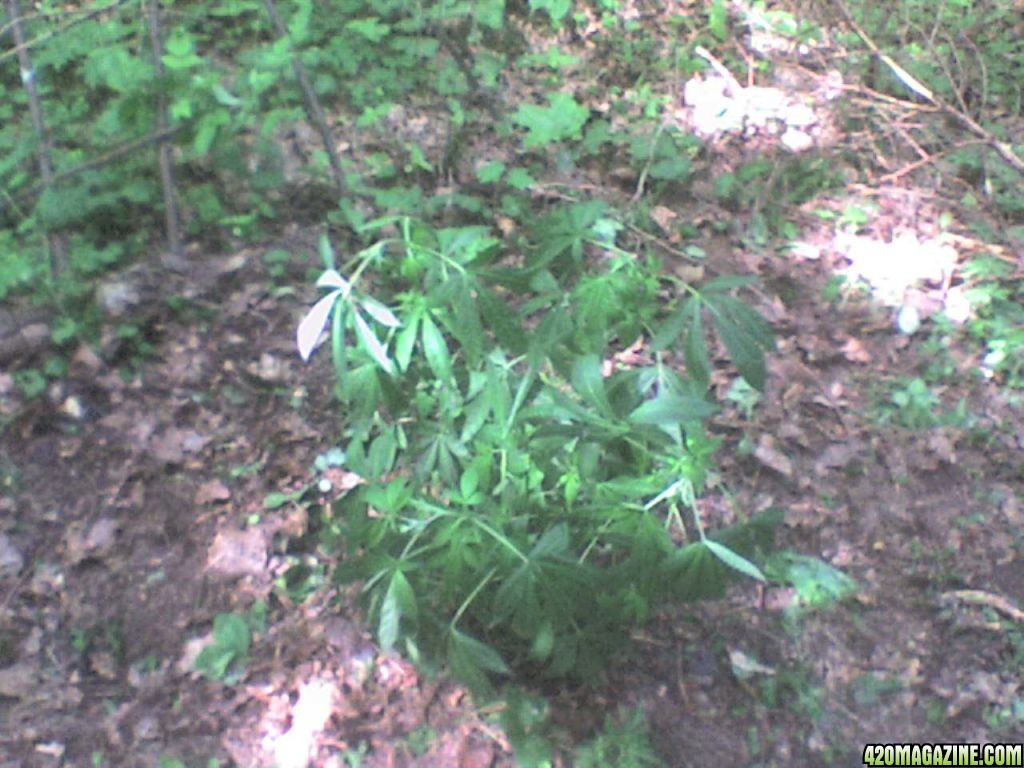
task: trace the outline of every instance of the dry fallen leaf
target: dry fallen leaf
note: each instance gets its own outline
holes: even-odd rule
[[[212,572],[231,577],[255,575],[263,572],[266,566],[268,545],[266,534],[259,528],[253,527],[245,530],[226,530],[218,532],[208,550],[206,569]]]
[[[870,353],[859,339],[849,337],[841,348],[842,353],[850,362],[861,363],[868,363],[872,360]]]
[[[222,481],[215,479],[204,483],[198,488],[195,497],[195,504],[202,505],[229,500],[231,495],[230,490]]]
[[[792,479],[794,472],[792,463],[788,457],[778,449],[776,442],[773,436],[769,434],[762,434],[755,450],[754,455],[762,464],[779,473],[788,479]]]

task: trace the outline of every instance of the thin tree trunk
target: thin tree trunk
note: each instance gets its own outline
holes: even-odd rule
[[[47,131],[40,98],[28,46],[26,45],[18,0],[7,0],[7,8],[16,47],[23,85],[27,95],[31,118],[38,142],[37,160],[44,189],[51,189],[54,182],[51,141]],[[50,252],[50,264],[52,276],[58,278],[67,266],[67,246],[64,236],[58,232],[45,232]]]
[[[160,139],[158,154],[165,211],[165,225],[168,251],[165,265],[172,269],[183,270],[188,266],[184,255],[180,230],[180,221],[174,175],[172,147],[167,138]],[[163,51],[160,30],[160,0],[149,0],[148,5],[149,24],[155,73],[158,81],[165,75],[162,60]],[[157,133],[165,136],[169,127],[167,100],[165,95],[161,90],[157,96]]]
[[[323,109],[310,81],[306,70],[296,52],[292,56],[292,64],[305,104],[307,116],[320,136],[328,158],[335,187],[340,195],[346,194],[347,189],[342,168]],[[275,0],[263,0],[264,5],[276,33],[282,38],[287,36],[287,30],[280,17]]]

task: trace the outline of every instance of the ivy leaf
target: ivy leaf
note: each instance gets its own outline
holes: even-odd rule
[[[390,359],[386,350],[358,310],[353,309],[353,317],[357,334],[381,369],[390,375],[394,375],[394,364]]]
[[[326,325],[328,318],[336,300],[341,296],[341,290],[335,290],[323,297],[313,306],[300,323],[297,330],[296,341],[299,353],[304,362],[308,361],[318,340]]]

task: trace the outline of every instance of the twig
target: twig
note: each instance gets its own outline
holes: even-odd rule
[[[119,2],[80,13],[79,17],[68,23],[60,25],[59,28],[45,32],[29,40],[18,43],[12,48],[5,51],[0,55],[0,63],[14,56],[19,55],[21,51],[30,49],[61,33],[66,32],[69,28],[109,11],[117,10],[127,5],[135,0],[121,0]],[[12,17],[12,21],[0,27],[0,36],[9,28],[13,28],[17,20],[17,17]],[[19,21],[24,21],[43,14],[23,15]]]
[[[325,115],[305,68],[297,54],[292,54],[292,66],[304,99],[307,115],[320,136],[329,162],[335,187],[340,196],[348,193],[343,171]],[[283,38],[287,38],[287,30],[281,18],[274,0],[262,0],[276,34]]]
[[[735,98],[739,96],[744,90],[738,79],[733,76],[731,72],[706,49],[699,45],[695,47],[694,52],[706,60],[720,77],[726,81],[727,88],[729,95]]]
[[[947,103],[913,77],[889,56],[882,51],[853,18],[843,0],[838,0],[837,5],[849,25],[870,50],[874,54],[891,69],[895,76],[911,90],[926,101],[957,120],[969,130],[982,139],[1019,173],[1024,174],[1024,161],[1014,151],[1011,145],[1002,141],[982,126],[966,112]]]
[[[101,167],[121,157],[132,153],[146,145],[164,140],[174,135],[180,129],[172,127],[164,131],[159,131],[121,145],[103,155],[66,170],[58,171],[53,174],[51,181],[56,182],[61,181],[87,171]],[[41,181],[18,191],[12,198],[0,200],[0,210],[14,206],[14,200],[25,195],[36,193],[47,185]]]

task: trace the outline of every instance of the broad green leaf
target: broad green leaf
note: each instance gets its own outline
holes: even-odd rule
[[[696,398],[670,394],[662,392],[654,399],[645,401],[629,415],[629,421],[638,424],[647,424],[657,426],[676,425],[691,421],[703,420],[716,413],[717,409],[712,403]]]
[[[523,145],[528,149],[567,139],[577,139],[581,137],[581,130],[589,115],[589,110],[575,101],[571,94],[559,93],[548,93],[549,106],[545,107],[528,104],[521,105],[513,117],[516,122],[527,128],[528,132]]]
[[[505,165],[501,161],[493,160],[477,168],[476,173],[478,179],[481,183],[488,184],[498,182],[505,171]]]
[[[248,652],[251,641],[251,634],[248,624],[243,616],[232,613],[221,613],[215,617],[213,627],[214,640],[218,644],[243,654]]]
[[[727,41],[729,35],[728,22],[729,13],[724,0],[714,0],[708,10],[708,30],[721,42]]]
[[[389,358],[386,350],[360,313],[353,307],[353,317],[357,334],[380,368],[390,375],[394,375],[394,364]]]
[[[713,555],[730,567],[750,577],[763,582],[766,580],[764,575],[756,565],[727,547],[711,539],[706,539],[702,542],[711,552]]]
[[[297,329],[296,341],[299,353],[304,362],[308,361],[329,317],[335,302],[342,294],[340,290],[335,290],[321,298],[311,309],[302,320]]]
[[[447,344],[443,335],[429,313],[424,313],[421,323],[421,336],[423,344],[424,353],[428,363],[435,376],[440,380],[447,382],[452,378],[451,362]]]

